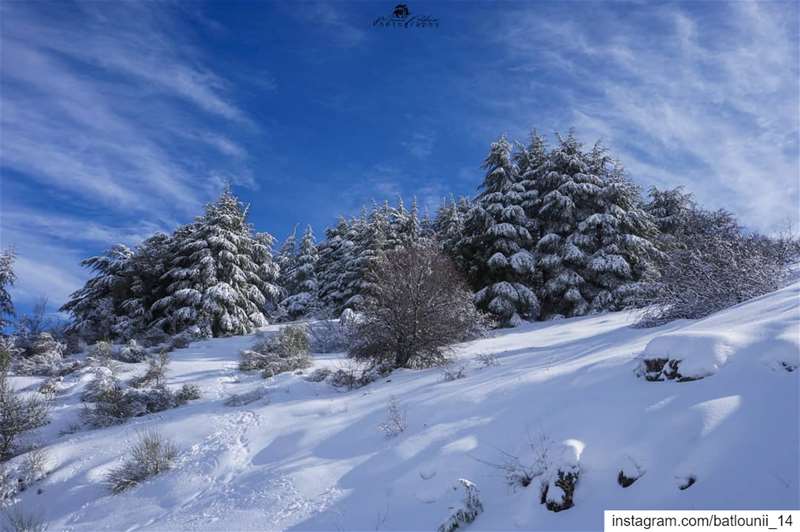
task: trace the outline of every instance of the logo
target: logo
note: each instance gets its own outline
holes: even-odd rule
[[[374,20],[373,27],[417,28],[430,28],[439,26],[439,20],[430,16],[420,15],[412,15],[410,10],[407,4],[399,4],[394,7],[391,17],[381,16]]]

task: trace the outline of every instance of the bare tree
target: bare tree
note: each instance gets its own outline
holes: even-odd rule
[[[366,299],[362,317],[356,322],[350,350],[351,355],[357,358],[370,359],[395,368],[406,367],[422,367],[440,364],[445,361],[445,350],[448,345],[466,339],[470,333],[478,328],[480,317],[473,304],[472,297],[459,273],[450,260],[433,246],[426,244],[415,244],[385,254],[368,274],[372,288]]]

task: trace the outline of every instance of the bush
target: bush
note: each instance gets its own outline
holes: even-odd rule
[[[76,361],[64,361],[63,356],[65,349],[64,344],[55,340],[49,332],[42,332],[29,342],[22,355],[17,358],[14,370],[21,375],[54,376],[67,374],[76,370],[81,365]]]
[[[148,359],[148,367],[144,374],[131,380],[131,386],[136,387],[143,387],[152,385],[157,387],[164,385],[166,378],[167,367],[169,363],[169,356],[166,350],[161,350],[157,356],[153,356]]]
[[[117,494],[138,484],[145,480],[172,468],[178,453],[176,446],[157,432],[149,431],[140,434],[139,439],[129,450],[127,459],[119,466],[108,473],[107,480],[110,484],[112,492]]]
[[[473,304],[471,295],[451,261],[434,247],[429,245],[412,245],[408,247],[388,252],[367,275],[372,288],[365,299],[362,318],[355,323],[350,352],[353,357],[384,363],[393,367],[428,367],[446,362],[445,350],[448,345],[466,339],[479,320],[479,316]]]
[[[405,410],[401,410],[400,406],[395,396],[392,396],[387,407],[386,420],[378,426],[378,430],[384,433],[387,438],[391,438],[397,436],[406,430],[407,426],[407,419]]]
[[[459,479],[457,484],[452,489],[456,491],[462,487],[464,491],[463,501],[451,508],[452,513],[445,522],[438,527],[438,532],[452,532],[474,521],[477,516],[483,511],[483,506],[479,496],[479,492],[476,485],[468,480],[464,479]]]
[[[350,341],[350,337],[349,324],[347,319],[341,320],[322,320],[311,323],[308,328],[310,340],[311,351],[318,353],[330,353],[346,351]]]
[[[196,385],[184,384],[178,392],[173,392],[164,385],[164,374],[168,359],[163,352],[163,356],[153,363],[144,376],[131,378],[131,386],[127,387],[107,368],[96,368],[94,378],[84,389],[82,400],[94,404],[86,406],[83,412],[84,419],[90,426],[101,427],[121,423],[129,418],[162,411],[182,405],[189,401],[200,397],[200,391]],[[154,383],[154,386],[145,388],[144,384]]]
[[[138,363],[144,361],[147,357],[147,350],[142,346],[138,344],[136,340],[130,339],[119,351],[116,357],[118,361],[129,363]]]
[[[277,334],[270,336],[254,345],[250,350],[241,351],[239,368],[244,371],[260,370],[265,378],[271,377],[280,373],[311,367],[312,362],[309,352],[309,339],[307,333],[302,328],[294,326],[287,326],[280,330]]]
[[[378,365],[367,365],[363,362],[353,359],[348,359],[337,365],[337,369],[331,373],[328,379],[329,384],[338,388],[345,388],[349,390],[363,387],[391,372],[392,368],[390,367]]]
[[[25,512],[18,506],[12,509],[4,511],[4,521],[3,528],[4,532],[46,532],[47,526],[42,517],[37,514]]]
[[[445,382],[448,382],[464,378],[466,377],[466,368],[464,365],[456,366],[449,364],[442,368],[442,377]]]
[[[724,211],[705,211],[688,204],[680,215],[681,223],[670,229],[674,232],[664,235],[661,244],[665,251],[664,260],[659,264],[660,275],[656,281],[646,284],[644,291],[637,295],[635,303],[645,307],[640,325],[653,326],[677,319],[697,319],[774,290],[778,288],[785,273],[787,252],[775,249],[765,237],[744,234],[732,215]]]
[[[39,427],[47,423],[49,404],[42,398],[36,395],[21,395],[12,388],[8,380],[8,368],[11,356],[7,350],[8,345],[4,343],[0,345],[0,461],[6,460],[12,456],[16,450],[19,436],[25,432]]]
[[[200,399],[201,395],[200,389],[197,385],[191,384],[184,384],[176,394],[175,399],[177,404],[180,405],[184,404],[191,400],[195,400]]]
[[[331,376],[332,372],[329,368],[318,368],[305,377],[305,380],[309,382],[314,382],[316,383],[321,382],[327,379]]]
[[[225,400],[224,405],[234,407],[246,405],[265,398],[268,394],[268,390],[265,388],[258,388],[242,394],[233,394]]]

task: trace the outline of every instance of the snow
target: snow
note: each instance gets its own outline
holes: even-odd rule
[[[459,345],[453,354],[467,369],[465,378],[445,383],[439,370],[400,370],[361,389],[343,391],[287,373],[267,380],[237,371],[238,353],[256,342],[253,336],[205,340],[173,352],[167,385],[198,384],[203,398],[175,409],[136,418],[123,425],[59,435],[79,418],[81,392],[90,379],[88,372],[64,377],[63,393],[55,397],[51,423],[33,435],[46,444],[50,472],[46,478],[21,495],[21,507],[41,512],[54,530],[432,530],[441,525],[464,494],[451,488],[466,478],[479,489],[483,510],[467,530],[587,530],[600,528],[604,509],[783,509],[800,507],[798,419],[798,371],[788,371],[783,363],[798,362],[800,283],[697,321],[682,321],[651,329],[631,328],[635,315],[613,313],[523,325],[493,332],[489,337]],[[177,467],[117,496],[102,481],[141,429],[156,428],[175,442],[180,450]],[[540,487],[556,469],[580,468],[573,507],[554,514],[540,503]],[[642,353],[681,358],[681,367],[706,378],[689,382],[650,382],[635,375]],[[528,487],[510,486],[499,465],[512,455],[533,469],[545,441],[548,473],[534,478]],[[393,396],[406,416],[407,429],[389,440],[378,430]],[[313,369],[345,364],[341,354],[316,354]],[[18,388],[35,389],[41,378],[14,378]],[[142,372],[145,364],[123,364],[123,379]],[[237,407],[224,404],[234,394],[253,400]],[[499,364],[483,367],[477,357],[494,354]],[[620,471],[636,482],[624,489],[616,482]],[[560,498],[560,487],[547,497]]]

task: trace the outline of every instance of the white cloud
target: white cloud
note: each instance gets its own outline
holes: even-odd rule
[[[652,6],[638,16],[609,16],[600,25],[577,17],[556,22],[538,13],[515,17],[503,39],[517,67],[535,76],[545,67],[570,109],[564,128],[574,125],[587,142],[601,137],[640,183],[664,186],[685,185],[704,205],[732,209],[747,226],[771,231],[789,219],[799,222],[800,183],[797,136],[800,114],[796,4],[735,2],[714,5],[724,12],[714,20],[722,27],[712,27],[672,5]]]

